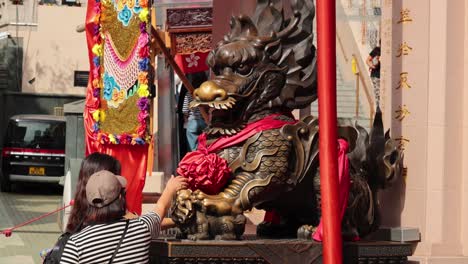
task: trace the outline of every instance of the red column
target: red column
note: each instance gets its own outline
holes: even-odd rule
[[[336,42],[335,44],[336,31],[335,0],[316,0],[317,12],[317,37],[318,67],[318,96],[320,137],[319,135],[321,191],[322,205],[323,241],[323,259],[325,264],[342,264],[342,250],[341,223],[339,213],[338,178],[338,168],[337,151],[338,147],[337,138],[336,90]]]

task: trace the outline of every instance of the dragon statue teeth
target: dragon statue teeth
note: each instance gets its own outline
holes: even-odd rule
[[[204,107],[209,111],[210,121],[206,132],[208,149],[220,139],[238,136],[243,133],[248,136],[211,153],[224,160],[228,167],[229,177],[214,194],[200,189],[179,191],[171,209],[172,218],[181,230],[181,236],[194,240],[216,239],[223,240],[241,239],[247,221],[242,212],[255,208],[273,211],[279,216],[280,222],[275,224],[264,222],[257,227],[257,235],[268,237],[298,237],[310,238],[320,220],[320,185],[318,153],[318,120],[309,116],[298,122],[289,114],[292,110],[306,107],[317,99],[316,56],[312,32],[315,7],[312,0],[291,0],[292,15],[286,19],[282,0],[258,0],[255,14],[251,17],[240,15],[231,19],[231,30],[210,54],[207,61],[216,76],[203,84],[194,91],[191,107]],[[350,191],[343,221],[343,231],[352,236],[363,236],[376,229],[379,223],[376,193],[393,179],[402,175],[403,154],[388,134],[384,135],[380,109],[378,109],[370,135],[365,129],[357,125],[339,125],[340,137],[345,138],[350,145],[349,160]],[[272,124],[280,124],[276,126],[264,126],[253,133],[244,133],[253,124]]]

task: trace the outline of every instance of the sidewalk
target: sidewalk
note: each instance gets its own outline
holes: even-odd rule
[[[6,237],[2,235],[0,238],[0,263],[17,264],[29,264],[42,263],[39,253],[43,249],[52,247],[61,233],[57,223],[57,215],[52,215],[48,217],[14,231],[11,237]],[[61,197],[61,191],[55,187],[49,190],[47,185],[33,185],[25,188],[21,188],[18,193],[4,193],[0,192],[0,229],[8,228],[43,214],[54,210],[58,207]]]

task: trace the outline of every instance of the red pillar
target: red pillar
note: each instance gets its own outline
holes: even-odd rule
[[[318,73],[318,96],[320,137],[319,135],[321,191],[323,234],[323,259],[325,264],[342,264],[342,249],[341,226],[339,211],[338,180],[338,168],[337,151],[338,147],[337,138],[336,88],[336,29],[335,0],[316,0],[317,14],[317,31]]]

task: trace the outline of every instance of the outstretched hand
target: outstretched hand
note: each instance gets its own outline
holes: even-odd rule
[[[165,188],[155,207],[154,211],[160,216],[162,216],[162,217],[166,215],[169,207],[170,207],[172,200],[174,196],[177,191],[188,187],[187,180],[187,179],[181,176],[176,176],[178,177],[171,176],[171,177],[167,183]]]
[[[171,195],[175,194],[178,190],[185,189],[188,187],[187,178],[180,176],[176,176],[176,177],[172,175],[166,185],[166,189]]]

